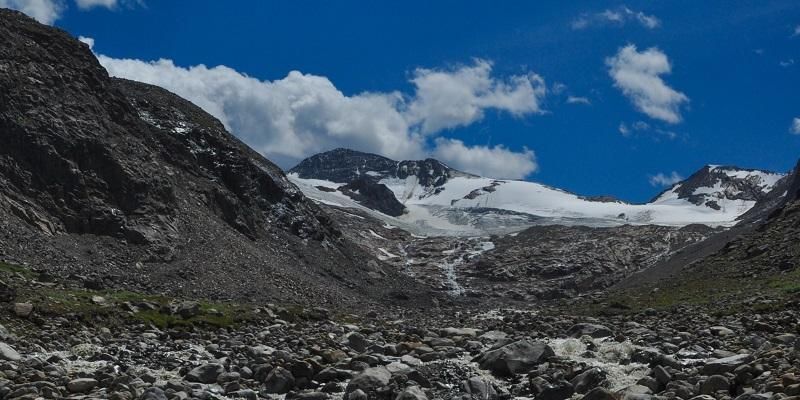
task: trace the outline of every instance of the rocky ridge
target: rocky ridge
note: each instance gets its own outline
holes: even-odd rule
[[[392,271],[344,239],[327,215],[301,193],[285,176],[281,170],[228,133],[221,123],[194,105],[165,90],[145,84],[109,78],[88,47],[61,30],[39,24],[20,13],[0,9],[0,258],[33,265],[38,269],[64,277],[75,276],[95,286],[176,293],[189,296],[345,304],[354,304],[365,296],[392,301],[396,286],[413,288],[415,283]]]

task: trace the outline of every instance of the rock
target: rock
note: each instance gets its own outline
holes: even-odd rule
[[[586,393],[595,388],[601,385],[602,382],[606,380],[606,373],[599,368],[595,367],[589,369],[574,377],[570,382],[573,386],[576,393]]]
[[[94,379],[90,378],[80,378],[68,382],[67,386],[67,390],[71,393],[86,393],[90,391],[98,385],[98,381]]]
[[[709,328],[709,330],[713,335],[718,336],[729,336],[734,334],[734,331],[726,327],[722,326],[713,326]]]
[[[427,396],[419,386],[410,386],[406,388],[397,396],[395,400],[428,400]]]
[[[16,298],[16,289],[3,281],[0,280],[0,302],[7,303],[13,302]]]
[[[361,389],[357,389],[347,395],[347,400],[369,400],[369,399],[368,395]]]
[[[709,362],[703,367],[702,372],[705,375],[716,375],[731,372],[740,366],[748,363],[753,360],[753,356],[748,354],[740,354],[734,356],[713,360]]]
[[[185,301],[172,306],[172,313],[178,315],[184,319],[189,319],[196,316],[201,314],[201,307],[198,302],[190,301]]]
[[[672,379],[671,375],[663,366],[657,365],[659,366],[654,367],[652,371],[655,378],[658,383],[662,386],[666,386]]]
[[[498,398],[498,394],[493,385],[482,378],[477,376],[475,376],[463,382],[462,385],[464,391],[470,395],[470,400],[494,400]]]
[[[595,338],[599,338],[613,336],[613,332],[607,327],[603,325],[587,323],[579,323],[574,325],[567,331],[567,335],[574,338],[578,338],[584,336],[589,336]]]
[[[553,383],[550,383],[541,378],[536,378],[531,381],[531,386],[537,400],[565,400],[571,397],[574,393],[574,389],[570,382],[560,380]]]
[[[334,368],[332,367],[327,367],[318,373],[313,379],[317,381],[323,383],[333,381],[342,381],[353,378],[353,374],[348,371]]]
[[[602,387],[598,387],[593,389],[583,396],[581,400],[618,400],[615,394],[607,389]]]
[[[546,343],[521,340],[504,346],[498,349],[482,353],[472,361],[478,362],[481,369],[489,370],[498,375],[507,376],[519,373],[525,373],[530,371],[549,358],[555,355],[554,351]]]
[[[457,328],[450,327],[444,328],[441,332],[443,336],[452,337],[458,336],[461,337],[475,337],[479,334],[479,330],[470,328]]]
[[[289,392],[295,385],[295,379],[289,370],[279,366],[273,369],[268,375],[265,382],[265,390],[269,393],[283,394]]]
[[[8,361],[17,361],[21,360],[21,356],[16,350],[6,343],[0,342],[0,359]]]
[[[721,375],[712,375],[707,379],[703,381],[700,385],[700,393],[706,395],[710,395],[714,394],[719,391],[730,391],[730,383],[726,377]]]
[[[345,343],[347,346],[360,353],[364,352],[371,343],[359,332],[350,332],[345,338]]]
[[[145,390],[139,400],[168,400],[168,399],[165,393],[162,389],[156,387],[152,387]]]
[[[209,363],[197,367],[191,370],[185,377],[186,380],[190,382],[195,382],[208,384],[216,382],[219,375],[225,372],[225,368],[221,364],[215,363]]]
[[[286,399],[299,400],[327,400],[331,398],[329,394],[322,392],[308,392],[304,393],[298,393],[291,396],[287,395]]]
[[[345,392],[349,394],[357,390],[362,390],[365,394],[374,393],[376,390],[389,384],[391,377],[391,373],[384,367],[373,367],[364,370],[350,381],[347,386]]]
[[[30,303],[15,303],[14,308],[14,312],[16,316],[23,318],[27,318],[32,314],[33,310],[33,305]]]

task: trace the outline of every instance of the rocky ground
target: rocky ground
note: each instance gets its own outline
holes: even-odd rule
[[[255,305],[198,302],[135,293],[92,290],[17,266],[3,264],[0,270],[3,306],[0,339],[0,399],[72,398],[81,399],[271,399],[589,399],[790,399],[800,395],[800,312],[797,300],[766,311],[747,310],[747,314],[714,312],[709,308],[682,306],[614,312],[575,308],[483,309],[444,306],[425,310],[365,306],[361,316],[327,309],[279,305]]]

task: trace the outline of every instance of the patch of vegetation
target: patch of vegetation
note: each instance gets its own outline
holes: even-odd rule
[[[20,266],[8,263],[0,262],[0,273],[13,274],[20,274],[26,278],[31,279],[35,277],[36,273],[27,268]]]

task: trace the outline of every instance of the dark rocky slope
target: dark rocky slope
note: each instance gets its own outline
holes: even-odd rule
[[[720,233],[699,244],[691,246],[658,264],[619,283],[614,289],[613,297],[629,297],[626,302],[640,306],[653,305],[666,305],[697,302],[733,306],[743,301],[771,303],[789,300],[800,292],[800,162],[794,170],[782,180],[747,213],[743,215],[742,221],[731,229]]]
[[[50,273],[76,277],[93,286],[123,287],[189,296],[345,304],[362,301],[364,296],[388,298],[393,287],[415,288],[412,282],[398,275],[344,239],[329,217],[288,181],[280,169],[227,133],[221,123],[194,105],[162,89],[130,81],[110,79],[87,46],[62,31],[39,24],[20,13],[0,9],[0,258],[27,263]]]

